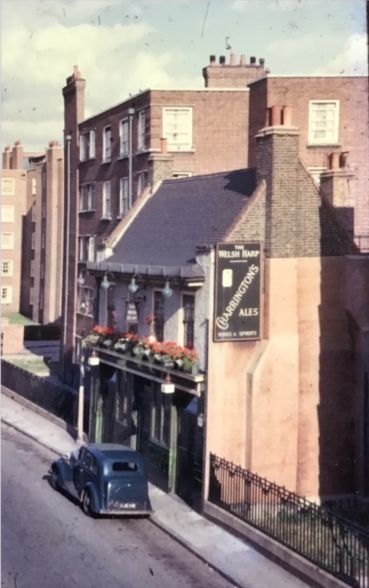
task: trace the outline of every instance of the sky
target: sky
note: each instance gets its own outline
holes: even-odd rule
[[[159,89],[177,88],[194,89],[203,87],[202,68],[208,64],[210,55],[243,54],[265,58],[267,66],[273,75],[367,75],[366,0],[2,0],[0,4],[1,52],[1,148],[20,139],[26,151],[43,151],[51,140],[63,141],[63,110],[62,87],[76,64],[86,80],[86,118],[119,103],[129,96],[149,87]]]

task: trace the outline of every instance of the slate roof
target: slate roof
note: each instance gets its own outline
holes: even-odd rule
[[[226,172],[180,179],[164,181],[159,189],[148,201],[131,224],[115,247],[113,255],[105,261],[115,270],[115,264],[150,266],[167,267],[190,270],[184,273],[192,273],[197,247],[212,245],[222,240],[238,215],[243,209],[255,188],[255,170],[237,170]]]

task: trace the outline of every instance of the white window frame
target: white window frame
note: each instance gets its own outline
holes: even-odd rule
[[[5,277],[8,276],[10,277],[13,276],[13,260],[9,259],[2,259],[1,262],[1,276]]]
[[[80,197],[79,204],[80,202],[79,212],[83,213],[84,212],[90,212],[96,210],[96,184],[92,183],[88,183],[90,184],[85,184],[81,185],[80,190]]]
[[[96,149],[95,145],[96,141],[96,133],[94,129],[89,131],[83,132],[80,135],[80,161],[82,162],[91,159],[95,158],[96,154]]]
[[[84,262],[88,261],[89,262],[94,262],[96,255],[96,245],[95,236],[86,235],[84,236],[79,236],[79,261]]]
[[[93,316],[94,306],[94,289],[91,287],[82,285],[84,286],[78,286],[77,308],[77,312],[84,315]]]
[[[119,126],[119,136],[120,146],[119,151],[120,157],[124,157],[128,156],[129,152],[129,118],[125,118],[120,121]]]
[[[1,304],[11,304],[12,300],[12,286],[1,286]]]
[[[5,232],[1,233],[1,249],[4,250],[13,250],[14,248],[14,233],[12,232]]]
[[[10,223],[14,223],[15,219],[15,209],[14,205],[2,205],[1,208],[1,222]]]
[[[146,170],[142,170],[142,171],[137,173],[137,197],[139,197],[143,192],[148,185],[148,173]]]
[[[146,109],[138,112],[137,138],[137,150],[142,151],[146,149],[146,117],[147,113]]]
[[[168,151],[193,151],[193,107],[177,107],[173,106],[171,107],[163,107],[162,112],[163,121],[162,122],[163,137],[167,138]],[[179,121],[176,121],[175,113],[187,114],[186,129],[180,132],[179,125]]]
[[[339,145],[339,116],[340,104],[339,100],[316,100],[309,100],[309,114],[308,137],[309,145]],[[328,132],[327,128],[322,128],[320,132],[325,133],[323,137],[317,137],[315,133],[319,132],[315,125],[320,122],[316,119],[315,114],[318,105],[326,105],[324,106],[334,105],[334,111],[332,120],[333,124],[333,134],[331,138],[328,138],[326,134]],[[322,124],[326,122],[326,119],[321,119]]]
[[[3,196],[14,196],[15,194],[15,178],[11,178],[3,177],[1,181],[1,191]]]
[[[112,130],[111,125],[108,125],[103,128],[103,162],[109,162],[111,161],[112,149]]]
[[[31,235],[31,249],[34,250],[36,245],[36,234],[34,231]]]
[[[34,204],[32,205],[31,214],[31,218],[32,222],[36,222],[37,219],[36,204]]]
[[[129,189],[129,179],[126,175],[125,177],[120,178],[119,185],[119,213],[118,218],[123,218],[127,213],[131,206],[130,200]]]
[[[103,198],[102,197],[103,202],[102,219],[109,220],[111,220],[112,205],[111,192],[112,194],[111,185],[111,181],[105,181],[102,186]]]
[[[37,179],[34,177],[32,177],[31,180],[31,193],[32,195],[36,195],[37,193]]]

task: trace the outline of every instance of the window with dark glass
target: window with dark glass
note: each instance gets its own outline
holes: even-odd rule
[[[157,341],[164,341],[164,297],[162,291],[154,291],[154,315],[155,319],[154,326],[154,333]]]
[[[194,323],[195,301],[194,296],[190,295],[183,295],[183,314],[184,336],[184,345],[190,349],[194,348]]]

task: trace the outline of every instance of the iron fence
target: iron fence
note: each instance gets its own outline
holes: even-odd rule
[[[351,586],[358,588],[369,588],[369,531],[335,514],[330,510],[301,497],[226,460],[210,454],[210,468],[209,501],[263,532]]]

